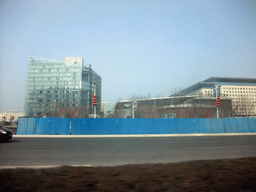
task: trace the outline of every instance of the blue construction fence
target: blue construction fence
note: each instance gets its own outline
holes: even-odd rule
[[[108,119],[74,118],[19,118],[17,132],[18,135],[104,135],[127,134],[178,134],[201,133],[245,133],[256,132],[256,119],[252,118],[237,118],[215,119],[193,118],[182,118],[160,119],[147,119],[140,118],[130,119],[116,118]]]

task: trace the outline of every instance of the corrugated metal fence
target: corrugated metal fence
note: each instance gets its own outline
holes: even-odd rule
[[[19,118],[17,133],[19,135],[93,135],[102,135],[125,134],[176,134],[199,133],[239,133],[256,132],[256,119],[252,118],[238,118],[216,119],[190,118],[152,119],[124,119],[120,118],[106,119],[75,118],[70,119],[68,118]]]

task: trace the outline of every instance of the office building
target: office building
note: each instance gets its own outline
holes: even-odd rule
[[[178,93],[173,95],[178,96],[197,96],[205,98],[213,98],[220,97],[221,100],[226,99],[232,99],[232,110],[233,116],[241,117],[245,117],[256,116],[256,78],[237,78],[215,77],[210,78],[189,87],[183,90]]]
[[[88,114],[93,113],[93,88],[94,80],[96,83],[97,107],[97,112],[99,113],[101,102],[101,77],[96,72],[92,70],[91,65],[84,66],[84,60],[80,57],[66,57],[65,61],[61,61],[37,57],[33,56],[29,56],[28,65],[29,63],[26,87],[25,110],[26,116],[36,117],[53,116],[58,116],[56,112],[62,110],[60,111],[76,110],[76,113],[79,115],[81,111],[88,113]]]

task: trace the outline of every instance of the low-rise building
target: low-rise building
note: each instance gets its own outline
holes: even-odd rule
[[[119,101],[115,107],[115,116],[113,117],[120,118],[180,118],[217,118],[217,107],[215,98],[209,98],[186,96],[176,96],[174,97],[170,97],[156,98],[133,100]],[[232,117],[232,102],[230,98],[222,99],[222,107],[218,109],[219,114],[219,118]]]
[[[19,116],[20,117],[24,117],[25,115],[25,113],[20,111],[12,110],[14,111],[8,112],[0,113],[0,117],[2,122],[4,121],[8,121],[8,122],[12,121],[14,122],[18,121]]]
[[[180,91],[179,93],[178,93],[171,96],[197,96],[205,98],[213,98],[220,97],[221,101],[224,99],[232,99],[232,115],[238,117],[245,117],[256,116],[256,78],[236,78],[216,77],[212,77],[207,79],[202,82],[200,82]]]

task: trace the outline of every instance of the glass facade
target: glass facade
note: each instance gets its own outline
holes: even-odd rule
[[[66,57],[65,61],[60,61],[42,58],[33,56],[29,56],[29,63],[26,87],[25,110],[26,116],[36,117],[51,116],[51,112],[63,108],[70,109],[87,108],[89,113],[93,113],[93,106],[92,102],[93,92],[93,82],[96,81],[97,108],[97,112],[99,112],[101,100],[101,77],[91,69],[91,65],[85,66],[83,64],[83,59],[78,57]]]

